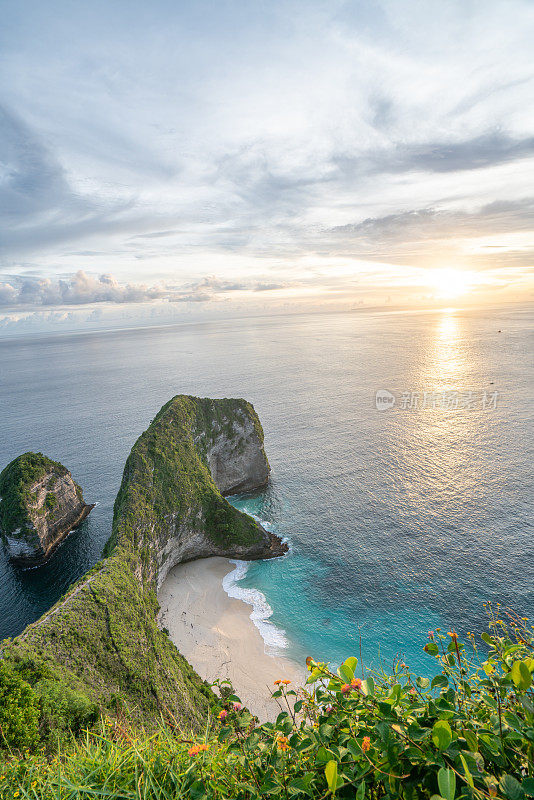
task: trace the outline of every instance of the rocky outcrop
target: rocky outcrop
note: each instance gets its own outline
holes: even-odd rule
[[[268,480],[270,469],[263,446],[263,434],[256,414],[252,407],[245,406],[236,410],[235,417],[231,425],[225,427],[216,421],[207,445],[206,459],[213,480],[222,496],[252,491],[265,486]],[[202,442],[205,437],[204,430],[196,441]]]
[[[0,475],[0,528],[5,546],[11,559],[24,566],[37,565],[45,561],[70,532],[86,517],[94,506],[85,503],[81,489],[64,466],[39,453],[25,453],[10,463]]]
[[[115,506],[114,535],[117,545],[145,553],[134,568],[138,578],[159,588],[171,568],[179,562],[217,555],[248,560],[276,557],[287,551],[287,545],[264,529],[252,518],[238,511],[225,500],[223,495],[255,489],[266,485],[270,469],[263,445],[263,432],[258,417],[251,404],[241,399],[216,400],[179,395],[165,405],[132,449],[125,468],[122,485]]]

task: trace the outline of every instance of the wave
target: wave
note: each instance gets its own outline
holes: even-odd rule
[[[270,621],[273,611],[262,592],[256,589],[240,587],[237,583],[245,577],[249,567],[249,562],[230,560],[236,565],[234,570],[223,578],[223,588],[230,597],[243,601],[253,608],[250,618],[259,631],[264,641],[266,653],[270,655],[279,655],[288,647],[288,643],[285,632]]]

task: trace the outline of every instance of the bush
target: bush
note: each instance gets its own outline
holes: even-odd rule
[[[43,798],[123,798],[161,800],[168,798],[259,800],[264,797],[284,800],[339,797],[354,800],[404,799],[453,800],[527,800],[534,795],[533,629],[524,620],[510,614],[509,623],[491,616],[489,633],[482,634],[487,649],[480,655],[471,635],[466,646],[454,633],[431,632],[425,649],[441,669],[433,681],[413,675],[404,662],[398,661],[389,675],[379,672],[356,678],[357,658],[349,658],[335,673],[327,664],[308,660],[309,675],[306,688],[293,691],[289,681],[280,680],[273,695],[283,708],[275,723],[258,724],[234,695],[223,695],[218,716],[199,740],[163,725],[159,733],[149,736],[120,720],[103,720],[102,729],[74,745],[66,757],[53,764],[41,757],[9,760],[0,773],[0,797],[13,798],[15,789],[23,796]]]
[[[85,729],[91,726],[98,718],[97,706],[84,695],[71,689],[68,685],[60,681],[52,680],[42,680],[35,686],[40,698],[41,715],[40,720],[40,733],[42,741],[53,746],[67,738],[71,739],[71,734],[78,735]]]
[[[58,504],[57,496],[52,492],[48,492],[46,496],[44,505],[47,510],[52,510],[56,508]]]
[[[0,661],[0,748],[15,749],[33,748],[38,740],[38,721],[39,717],[38,698],[28,682],[24,679],[5,662]]]
[[[494,797],[516,800],[534,796],[534,760],[533,629],[514,614],[509,614],[508,624],[490,613],[490,632],[481,635],[489,650],[481,658],[472,634],[466,647],[455,633],[430,632],[425,651],[437,660],[441,672],[431,680],[414,676],[404,662],[397,661],[392,674],[376,673],[356,678],[357,658],[350,658],[334,673],[327,664],[307,659],[309,691],[294,692],[282,680],[274,696],[288,709],[281,712],[275,724],[252,729],[252,717],[229,706],[221,716],[226,717],[217,741],[227,743],[233,779],[219,782],[218,791],[238,792],[240,783],[247,786],[247,797],[255,798],[267,794],[295,797],[324,797],[329,794],[344,798],[429,798],[446,800]],[[214,796],[205,779],[210,768],[205,756],[195,775],[197,793],[203,785],[206,796]]]

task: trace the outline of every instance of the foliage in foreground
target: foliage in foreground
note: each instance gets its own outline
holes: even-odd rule
[[[50,760],[43,755],[10,755],[0,770],[0,797],[51,800],[85,800],[89,798],[167,800],[171,798],[285,798],[403,798],[523,800],[534,796],[534,699],[532,686],[534,629],[511,613],[507,625],[490,613],[490,632],[482,635],[488,650],[480,657],[473,635],[467,648],[454,633],[431,632],[424,650],[436,659],[441,672],[431,681],[413,675],[404,663],[396,661],[392,674],[368,674],[365,680],[355,677],[357,658],[349,658],[334,674],[327,665],[308,659],[309,676],[306,689],[295,692],[282,680],[273,695],[283,708],[275,722],[259,726],[234,695],[224,695],[218,717],[209,723],[202,738],[187,740],[167,725],[151,736],[140,734],[123,721],[102,721],[101,727]]]

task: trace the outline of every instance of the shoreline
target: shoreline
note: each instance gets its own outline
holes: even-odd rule
[[[291,688],[302,686],[307,677],[304,669],[287,657],[267,654],[265,641],[251,617],[251,606],[243,600],[228,595],[222,583],[236,568],[227,558],[212,557],[177,565],[170,570],[158,593],[161,610],[158,616],[159,627],[168,629],[170,640],[204,680],[212,682],[217,678],[229,680],[243,703],[261,722],[274,720],[282,708],[270,695],[277,679],[291,679]]]

